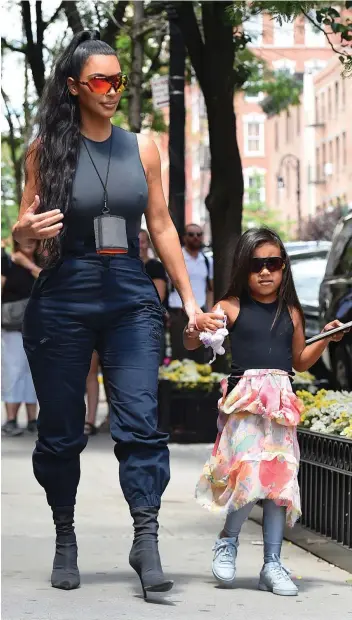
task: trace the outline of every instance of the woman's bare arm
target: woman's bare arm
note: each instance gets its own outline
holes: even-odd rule
[[[41,189],[37,187],[36,160],[36,147],[34,143],[29,149],[25,164],[26,180],[21,202],[18,221],[15,224],[12,230],[13,236],[16,241],[22,241],[26,239],[36,239],[41,240],[55,237],[59,234],[63,225],[62,223],[63,215],[59,209],[48,211],[40,214],[36,214],[40,201],[38,193]]]
[[[159,152],[154,141],[139,134],[138,141],[141,159],[146,174],[149,195],[147,208],[145,213],[148,229],[154,246],[183,302],[187,315],[193,315],[192,323],[194,326],[194,313],[200,311],[196,306],[178,235],[169,213],[163,192],[161,180],[161,168]]]

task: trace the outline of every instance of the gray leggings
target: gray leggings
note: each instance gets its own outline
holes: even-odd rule
[[[278,506],[271,500],[265,499],[263,502],[263,528],[264,550],[264,563],[272,562],[272,555],[275,554],[280,557],[282,543],[286,518],[286,506]],[[226,519],[223,531],[226,537],[238,538],[243,523],[248,518],[251,511],[256,502],[251,502],[240,509],[229,513]]]

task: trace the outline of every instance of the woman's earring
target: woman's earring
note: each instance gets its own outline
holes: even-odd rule
[[[283,271],[286,267],[286,264],[284,263],[282,267]]]

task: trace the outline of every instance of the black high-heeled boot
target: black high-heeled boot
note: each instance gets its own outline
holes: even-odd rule
[[[53,587],[66,590],[78,588],[80,584],[80,576],[77,564],[77,546],[76,537],[73,524],[74,520],[74,506],[66,507],[52,508],[54,523],[56,527],[56,551],[53,564],[53,569],[51,577],[51,583]]]
[[[165,592],[170,590],[173,585],[173,581],[165,579],[161,565],[158,547],[158,507],[144,507],[131,510],[131,515],[134,521],[135,536],[129,558],[130,565],[137,573],[140,579],[145,600],[147,597],[147,592]]]

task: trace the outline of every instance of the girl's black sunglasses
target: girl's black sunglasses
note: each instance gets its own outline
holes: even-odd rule
[[[265,268],[271,273],[280,270],[285,267],[285,260],[281,257],[271,257],[267,258],[252,258],[250,264],[250,271],[253,273],[259,273]]]

